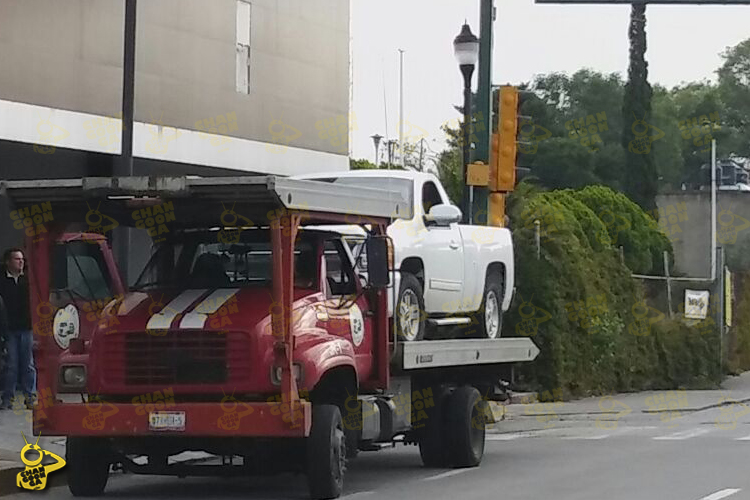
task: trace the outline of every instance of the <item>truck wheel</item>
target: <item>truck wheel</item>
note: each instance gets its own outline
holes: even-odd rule
[[[444,427],[446,424],[444,416],[445,401],[447,401],[449,396],[446,391],[440,389],[435,396],[435,405],[430,408],[425,409],[427,416],[423,427],[415,430],[417,437],[420,451],[420,455],[424,466],[430,468],[444,468],[449,466],[447,444],[445,438]]]
[[[342,492],[344,475],[346,463],[346,442],[340,410],[336,405],[321,404],[313,406],[313,412],[312,427],[307,442],[307,477],[310,496],[312,500],[321,500],[338,498]]]
[[[71,495],[85,497],[102,495],[108,480],[110,464],[110,456],[108,444],[103,438],[79,437],[68,437],[66,444],[66,468],[68,485]]]
[[[479,315],[480,331],[481,338],[495,339],[501,337],[502,325],[502,296],[500,291],[501,287],[497,282],[490,281],[488,277],[481,307],[477,314]]]
[[[485,445],[485,426],[484,419],[486,414],[483,406],[488,403],[482,400],[481,395],[476,388],[469,386],[461,386],[456,389],[447,401],[446,416],[446,426],[445,430],[449,460],[453,467],[473,467],[478,466],[482,459]]]
[[[403,273],[401,277],[401,283],[397,305],[395,318],[397,327],[396,332],[402,341],[415,341],[423,339],[425,331],[424,304],[423,291],[422,287],[418,279],[413,274],[407,273]]]

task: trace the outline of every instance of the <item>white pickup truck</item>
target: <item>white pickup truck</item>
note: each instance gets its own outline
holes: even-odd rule
[[[401,191],[413,207],[413,219],[396,219],[387,230],[394,243],[395,282],[393,290],[398,290],[396,330],[403,341],[423,340],[428,325],[436,328],[464,325],[472,325],[464,330],[474,336],[493,339],[501,335],[502,313],[510,307],[514,285],[514,258],[511,234],[508,229],[482,226],[461,225],[461,210],[452,204],[439,180],[432,174],[405,171],[383,170],[364,170],[347,172],[323,173],[299,176],[295,178]],[[389,315],[393,317],[393,299],[389,298]]]

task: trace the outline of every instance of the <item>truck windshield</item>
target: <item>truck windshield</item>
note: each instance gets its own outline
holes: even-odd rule
[[[195,240],[178,243],[169,242],[162,244],[150,259],[133,288],[137,290],[156,287],[211,288],[254,286],[270,286],[272,279],[272,254],[270,241],[228,243],[206,240]],[[317,270],[314,260],[313,246],[308,242],[300,241],[295,248],[295,257],[298,262],[295,273],[300,283],[308,283],[302,287],[312,287]]]

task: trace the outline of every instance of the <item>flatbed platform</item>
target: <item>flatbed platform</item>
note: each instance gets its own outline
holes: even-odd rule
[[[401,365],[404,370],[410,370],[441,367],[481,365],[531,361],[535,359],[540,351],[530,338],[500,338],[498,339],[461,339],[416,341],[399,343],[399,358],[402,362]]]

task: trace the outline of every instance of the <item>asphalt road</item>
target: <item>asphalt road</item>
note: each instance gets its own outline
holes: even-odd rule
[[[419,499],[588,500],[691,500],[750,499],[750,472],[747,465],[750,452],[750,408],[745,407],[745,413],[735,420],[727,407],[686,414],[631,414],[615,420],[610,416],[587,415],[554,419],[532,416],[507,426],[514,431],[503,433],[503,423],[499,424],[500,434],[489,434],[484,460],[479,468],[448,470],[422,468],[417,448],[400,445],[395,449],[372,453],[361,453],[347,472],[343,498],[372,500]],[[118,499],[171,498],[206,500],[232,498],[255,499],[307,499],[305,477],[291,475],[246,479],[189,478],[185,479],[116,474],[111,476],[105,497]],[[41,495],[48,499],[72,498],[66,487],[51,489]],[[28,493],[18,493],[5,499],[28,499]]]

